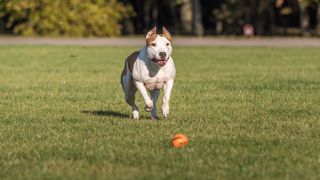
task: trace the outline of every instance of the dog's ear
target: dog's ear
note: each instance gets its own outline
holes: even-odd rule
[[[171,43],[173,39],[169,31],[163,26],[162,29],[163,33],[162,31],[162,35],[166,38],[167,38]]]
[[[151,46],[149,45],[155,40],[157,36],[157,32],[155,31],[157,31],[157,27],[156,26],[148,32],[146,36],[146,42],[147,46]]]
[[[153,28],[147,33],[146,38],[146,39],[150,39],[148,38],[155,36],[157,34],[156,30],[157,32],[157,27],[156,26]]]

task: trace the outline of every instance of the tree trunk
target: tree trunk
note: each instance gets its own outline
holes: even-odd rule
[[[175,34],[175,33],[181,29],[179,22],[180,22],[178,18],[180,15],[177,10],[177,5],[175,1],[169,1],[168,6],[170,10],[170,13],[172,18],[171,22],[172,20],[172,25],[171,29],[169,29],[171,33]],[[170,27],[165,27],[168,28]],[[168,26],[167,24],[166,26]]]
[[[194,31],[195,35],[200,36],[202,36],[204,33],[203,25],[202,20],[202,14],[200,0],[193,0],[193,15]]]
[[[260,0],[259,3],[257,14],[257,34],[260,35],[270,35],[272,30],[272,26],[274,25],[274,16],[272,6],[269,0]]]
[[[144,28],[144,32],[146,32],[152,27],[155,25],[156,25],[157,22],[153,22],[154,18],[154,16],[155,12],[153,8],[154,8],[154,0],[148,0],[150,1],[146,1],[144,4],[143,14],[144,18],[144,23],[145,27]]]
[[[183,0],[183,2],[181,6],[181,12],[180,17],[181,15],[181,22],[182,32],[185,34],[191,34],[192,32],[192,19],[193,15],[192,10],[192,0]]]
[[[159,4],[160,6],[159,1],[154,1],[154,4],[152,10],[152,21],[154,25],[158,25],[158,21],[159,11]]]
[[[4,31],[4,26],[5,28],[4,24],[0,18],[0,33],[3,33]]]
[[[310,20],[309,22],[310,18],[309,15],[307,11],[307,7],[308,7],[306,2],[299,2],[300,14],[300,26],[301,32],[303,36],[307,36],[310,35],[309,28],[310,22],[309,24]]]
[[[317,13],[317,22],[316,33],[319,37],[320,35],[320,2],[318,2]]]

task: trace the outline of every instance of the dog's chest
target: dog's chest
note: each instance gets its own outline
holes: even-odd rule
[[[137,60],[134,65],[132,75],[134,80],[138,81],[143,82],[144,86],[149,90],[159,89],[163,88],[164,84],[169,80],[174,78],[175,74],[175,69],[174,64],[172,58],[170,58],[165,66],[160,69],[155,69],[151,67],[146,65],[147,64],[148,64],[147,60],[144,58],[140,59],[137,59]]]
[[[164,82],[156,82],[154,83],[144,83],[145,87],[149,90],[151,91],[157,89],[162,89],[164,85]]]
[[[149,77],[149,78],[144,80],[144,86],[149,90],[159,89],[163,88],[163,87],[167,80],[168,82],[168,77],[164,76],[157,76],[153,77]]]

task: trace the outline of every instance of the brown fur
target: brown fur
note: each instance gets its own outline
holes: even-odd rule
[[[126,67],[128,65],[129,72],[132,73],[133,66],[136,60],[139,55],[140,51],[136,51],[134,52],[126,58],[125,63],[125,65],[121,75],[121,84],[123,84],[122,80],[123,76],[125,76],[127,72]]]
[[[150,46],[152,42],[156,39],[156,37],[158,36],[154,35],[152,36],[146,40],[147,47],[148,46]]]
[[[148,32],[149,34],[150,32],[150,37],[146,39],[146,45],[148,46],[152,45],[151,44],[157,37],[156,27],[153,28],[153,29]],[[160,36],[164,37],[169,41],[172,43],[173,39],[171,35],[168,30],[164,27],[162,27],[162,29],[163,33]]]
[[[155,26],[153,29],[148,32],[148,35],[150,32],[150,37],[146,39],[146,45],[149,46],[150,46],[152,42],[156,39],[157,35],[156,28]]]
[[[126,59],[129,69],[130,72],[132,73],[133,66],[136,60],[139,55],[140,51],[136,51],[134,52]]]
[[[167,39],[168,39],[168,42],[169,40],[172,44],[173,39],[171,35],[168,30],[164,27],[162,27],[163,34],[161,35],[164,37]]]

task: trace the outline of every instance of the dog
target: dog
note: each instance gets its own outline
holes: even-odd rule
[[[169,103],[175,77],[176,71],[172,56],[172,43],[173,39],[168,30],[164,27],[162,27],[162,34],[157,34],[157,28],[155,27],[149,31],[146,36],[146,45],[139,51],[134,52],[126,58],[124,68],[121,75],[121,83],[125,96],[126,102],[131,106],[133,119],[139,119],[139,110],[135,102],[135,95],[137,91],[142,95],[145,105],[145,109],[147,112],[151,112],[151,119],[158,119],[156,104],[162,87],[164,92],[163,101],[161,108],[163,117],[167,118],[169,114]],[[150,92],[151,98],[149,96],[148,91]]]

